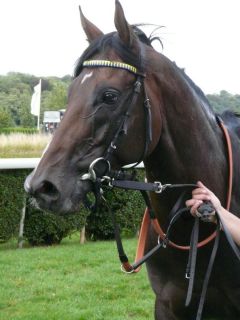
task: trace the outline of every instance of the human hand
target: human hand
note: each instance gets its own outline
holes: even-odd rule
[[[192,191],[192,199],[187,200],[186,202],[186,206],[189,207],[190,207],[190,211],[192,215],[196,216],[196,213],[199,206],[205,201],[210,201],[214,207],[216,211],[218,211],[219,212],[222,208],[220,201],[212,191],[211,191],[206,187],[200,181],[197,183],[198,187]]]

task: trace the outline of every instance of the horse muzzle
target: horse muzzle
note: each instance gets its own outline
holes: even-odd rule
[[[46,179],[42,180],[38,179],[34,180],[33,178],[34,176],[34,172],[32,172],[26,179],[24,183],[24,188],[27,193],[30,197],[35,198],[40,208],[45,209],[50,209],[56,207],[54,206],[58,207],[57,204],[58,203],[61,196],[60,192],[56,186],[51,181]]]
[[[29,196],[36,200],[36,203],[39,208],[45,210],[49,210],[56,213],[67,213],[79,211],[80,203],[85,201],[86,195],[93,190],[93,183],[90,181],[82,181],[78,178],[72,177],[66,178],[67,182],[55,184],[50,176],[42,177],[36,177],[33,171],[26,179],[24,185],[25,190]]]

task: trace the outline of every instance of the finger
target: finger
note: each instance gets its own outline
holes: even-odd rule
[[[186,205],[189,209],[190,207],[190,211],[194,216],[197,209],[203,202],[202,200],[192,199],[190,199],[186,201]]]
[[[193,199],[190,199],[185,202],[186,206],[190,208],[191,207],[200,201],[198,200],[200,199],[196,199],[192,198]]]
[[[200,181],[198,181],[197,184],[200,188],[205,188],[205,185]]]
[[[201,193],[205,194],[208,194],[209,193],[208,190],[207,190],[204,188],[197,188],[192,191],[193,196],[195,194],[203,194]]]
[[[196,200],[194,204],[191,208],[190,210],[191,214],[194,214],[192,215],[196,216],[196,212],[198,208],[203,202],[202,200]]]
[[[201,181],[198,181],[197,184],[199,187],[205,189],[206,191],[211,193],[211,190],[206,187]]]
[[[187,207],[191,207],[195,202],[195,200],[194,199],[190,199],[186,201],[185,204]]]
[[[197,200],[201,200],[210,201],[211,199],[210,195],[206,194],[195,194],[194,196],[193,194],[193,199]]]

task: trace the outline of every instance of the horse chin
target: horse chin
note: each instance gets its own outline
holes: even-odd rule
[[[80,204],[78,204],[74,205],[71,199],[66,199],[62,202],[61,203],[57,202],[53,202],[49,203],[39,198],[31,198],[30,201],[30,205],[35,208],[44,211],[49,211],[53,213],[61,215],[64,214],[72,213],[78,211],[80,207]]]

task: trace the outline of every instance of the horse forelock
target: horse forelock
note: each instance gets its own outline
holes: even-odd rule
[[[87,60],[91,58],[95,55],[99,53],[103,53],[110,48],[116,51],[117,55],[126,63],[135,66],[140,72],[144,72],[145,62],[139,47],[138,54],[131,49],[133,48],[126,47],[117,36],[117,32],[112,32],[97,38],[91,43],[78,60],[75,67],[74,72],[74,78],[78,76],[81,73],[83,61]],[[138,25],[132,25],[133,31],[140,44],[144,44],[148,46],[151,46],[152,41],[158,40],[162,44],[160,38],[152,35],[152,33],[149,37],[138,27],[144,24]]]

